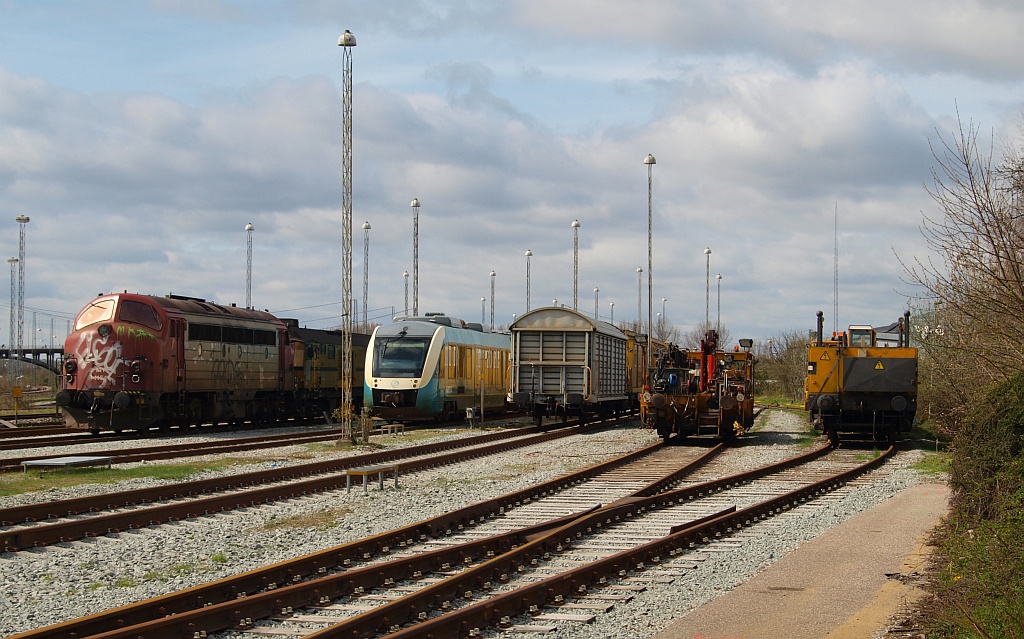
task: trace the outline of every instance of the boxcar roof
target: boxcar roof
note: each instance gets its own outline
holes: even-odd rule
[[[574,310],[562,307],[543,307],[531,311],[519,317],[511,324],[510,328],[513,332],[526,329],[537,330],[592,331],[610,335],[624,340],[628,338],[620,329],[609,323],[595,320]]]

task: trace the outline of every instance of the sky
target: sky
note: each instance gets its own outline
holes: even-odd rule
[[[343,49],[336,44],[344,30],[352,31],[352,296],[361,317],[384,324],[408,305],[490,325],[493,281],[494,324],[507,325],[530,307],[560,304],[617,323],[662,313],[683,332],[719,321],[733,338],[762,339],[814,327],[816,311],[825,311],[825,327],[892,323],[923,294],[908,283],[903,264],[929,259],[921,218],[939,212],[929,193],[938,147],[955,139],[961,123],[977,126],[997,156],[1019,136],[1024,80],[1024,4],[999,0],[803,1],[553,0],[492,1],[208,0],[0,0],[0,249],[17,258],[25,231],[24,344],[62,340],[70,319],[96,294],[119,291],[185,295],[245,306],[248,256],[246,224],[252,223],[251,305],[315,328],[340,326],[343,284]],[[418,281],[413,274],[414,198],[418,198]],[[0,319],[0,339],[9,344],[9,322]],[[0,317],[10,312],[10,299],[0,294]]]

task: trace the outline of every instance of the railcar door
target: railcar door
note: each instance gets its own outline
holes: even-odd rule
[[[171,346],[170,351],[172,360],[170,368],[174,371],[175,379],[175,390],[180,393],[184,391],[186,386],[185,352],[185,343],[187,334],[185,321],[180,319],[172,319],[170,322],[169,334],[171,341]]]

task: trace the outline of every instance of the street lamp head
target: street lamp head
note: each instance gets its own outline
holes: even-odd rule
[[[599,293],[599,288],[597,287],[595,287],[594,290],[595,293]]]
[[[717,274],[716,277],[716,279],[720,281],[722,280],[722,276],[721,274]]]
[[[361,228],[365,231],[366,230],[370,230],[371,228],[371,226],[369,222],[367,221],[363,223]]]
[[[419,198],[414,198],[411,202],[410,206],[414,208],[416,208],[420,207],[420,203],[418,199]]]
[[[710,255],[712,251],[711,250],[708,246],[706,249],[705,247],[704,254],[706,255]]]
[[[643,272],[643,271],[642,267],[637,267],[636,271],[638,274]]]
[[[244,228],[245,231],[249,231],[250,232],[254,230],[252,223],[247,223]]]
[[[408,271],[403,271],[403,277],[408,278],[409,276],[409,275]]]
[[[18,263],[19,259],[14,257],[11,257],[7,259],[7,261],[8,263],[13,264]]]
[[[492,270],[490,273],[491,278],[496,276],[496,272]]]
[[[528,258],[532,256],[533,255],[531,250],[528,249],[527,251],[526,249],[525,256]]]
[[[572,223],[572,228],[576,229],[580,228],[580,224],[578,220],[574,220]]]
[[[661,298],[661,300],[663,303],[667,302],[667,298],[666,297],[662,297],[664,298]]]
[[[27,223],[31,220],[28,216],[22,215],[20,215],[15,218],[16,222],[23,224]]]
[[[344,47],[352,47],[356,46],[356,38],[349,30],[345,30],[345,32],[340,36],[338,41],[338,45]]]
[[[652,165],[656,164],[656,160],[652,154],[648,154],[644,159],[644,164],[648,165]]]

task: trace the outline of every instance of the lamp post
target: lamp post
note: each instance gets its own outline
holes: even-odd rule
[[[252,309],[251,295],[252,273],[252,237],[254,228],[252,223],[247,223],[244,228],[247,233],[247,256],[246,279],[246,309]]]
[[[485,309],[486,297],[480,297],[481,307],[481,326],[485,325]]]
[[[610,323],[614,325],[614,310],[615,304],[614,302],[610,302]]]
[[[341,424],[343,433],[348,433],[354,442],[355,437],[352,427],[352,388],[353,384],[352,339],[352,285],[351,281],[352,269],[352,50],[356,45],[356,38],[347,30],[339,38],[338,43],[343,52],[343,199],[342,240],[343,244],[342,277],[342,374],[341,381],[342,389]]]
[[[413,242],[413,315],[418,317],[418,234],[420,201],[415,197],[410,204],[414,211]]]
[[[720,318],[721,314],[720,309],[721,291],[721,283],[722,277],[721,273],[716,275],[717,285],[717,309],[716,330],[720,335],[721,331]]]
[[[706,304],[705,327],[706,331],[709,327],[709,296],[710,266],[709,268],[710,260],[711,250],[708,246],[704,251],[706,258]]]
[[[530,259],[533,255],[531,250],[527,249],[525,253],[526,261],[526,311],[529,312],[531,307],[530,292]]]
[[[638,267],[636,271],[638,278],[637,314],[637,321],[641,330],[643,330],[642,311],[642,277],[643,271],[642,267]]]
[[[490,309],[490,330],[494,331],[495,309],[495,282],[496,272],[492,270],[490,273],[490,296],[491,300]]]
[[[599,321],[599,288],[595,286],[594,291],[594,317],[595,321]]]
[[[657,164],[653,154],[649,154],[644,158],[644,163],[648,169],[648,323],[646,364],[649,369],[651,365],[652,337],[651,333],[653,293],[653,249],[652,241],[653,219],[652,176],[653,165]]]
[[[667,301],[667,297],[663,297],[662,299],[661,297],[662,307],[662,317],[666,317],[667,318],[665,307]]]
[[[369,222],[365,221],[361,227],[364,232],[363,269],[363,279],[362,298],[363,314],[362,316],[363,330],[367,330],[368,286],[368,270],[369,248],[369,233],[371,226]]]
[[[578,233],[580,226],[579,220],[574,220],[571,225],[573,229],[574,250],[573,257],[573,268],[573,309],[574,311],[578,310]]]
[[[408,315],[409,311],[409,271],[403,271],[404,285],[404,300],[403,315]]]

